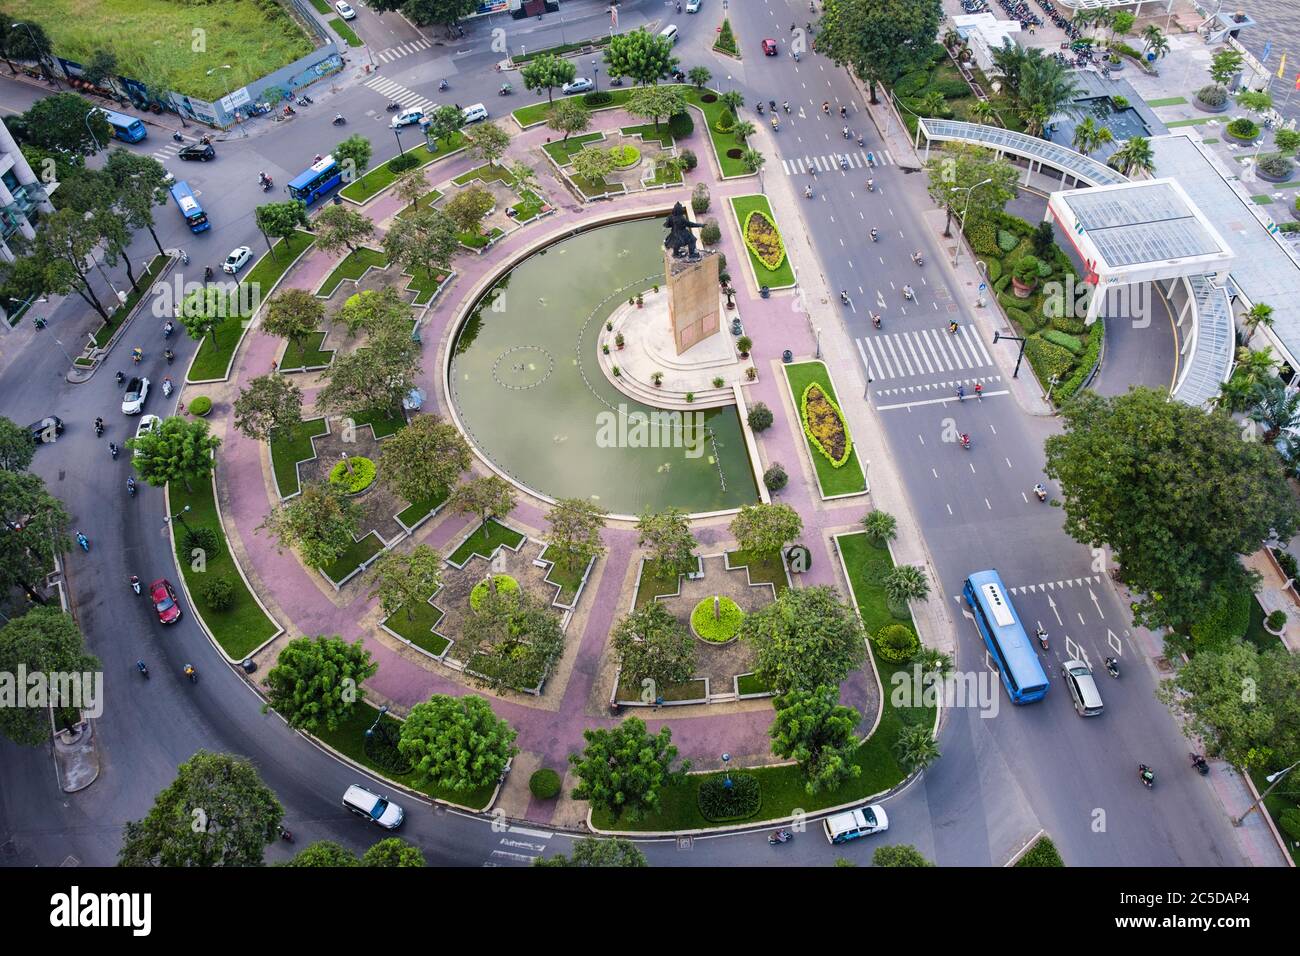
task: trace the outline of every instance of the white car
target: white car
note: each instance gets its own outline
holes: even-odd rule
[[[147,398],[150,384],[148,378],[136,377],[128,379],[121,407],[122,413],[126,415],[135,415],[140,413]]]
[[[488,119],[488,112],[483,103],[478,103],[464,108],[462,111],[463,122],[467,124]]]
[[[702,0],[687,0],[685,7],[685,12],[689,14],[693,14],[698,12],[702,4]]]
[[[246,246],[240,246],[235,249],[229,254],[222,267],[223,271],[228,274],[235,275],[252,258],[252,251],[250,247]]]
[[[562,93],[565,95],[588,92],[593,89],[593,83],[591,79],[584,77],[576,77],[575,79],[567,83],[562,86]]]
[[[825,834],[832,844],[842,844],[858,838],[886,831],[890,825],[884,808],[878,805],[870,805],[829,816],[823,822]]]
[[[151,415],[145,415],[141,418],[134,437],[138,439],[155,431],[161,425],[161,420],[158,416],[150,414]],[[138,448],[134,452],[135,457],[139,457],[142,453]]]
[[[356,18],[356,11],[344,0],[339,0],[335,4],[335,8],[339,15],[345,20],[351,20]]]
[[[404,820],[404,809],[387,798],[360,786],[354,785],[348,787],[342,799],[344,807],[353,813],[387,829],[398,829]]]
[[[410,125],[419,123],[424,119],[424,114],[423,110],[416,108],[412,108],[400,112],[392,118],[389,128],[398,129]]]

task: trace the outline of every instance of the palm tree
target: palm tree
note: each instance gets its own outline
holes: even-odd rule
[[[892,514],[878,509],[874,509],[863,517],[862,523],[868,537],[878,546],[896,537],[897,533],[897,520]]]
[[[944,46],[950,49],[961,42],[960,36],[955,29],[948,29],[943,36],[943,41]]]
[[[1022,48],[1008,41],[1000,48],[992,53],[992,59],[996,70],[1002,74],[1004,86],[1010,95],[1015,96],[1019,88],[1021,73],[1030,55]]]
[[[946,99],[942,93],[937,91],[933,91],[924,95],[918,103],[919,111],[928,117],[940,118],[948,113]]]
[[[1154,22],[1145,28],[1142,33],[1145,48],[1149,48],[1158,38],[1164,36],[1161,30]]]
[[[1246,338],[1247,342],[1254,334],[1258,327],[1273,328],[1273,307],[1264,303],[1256,303],[1243,315],[1243,320],[1247,334]]]
[[[1089,116],[1082,120],[1075,128],[1072,143],[1073,147],[1085,156],[1094,151],[1101,146],[1113,142],[1113,135],[1109,128],[1098,124],[1093,117]]]
[[[758,150],[750,147],[745,149],[740,158],[741,163],[749,172],[754,173],[758,172],[765,163],[765,156]]]
[[[1133,176],[1135,172],[1150,173],[1154,172],[1155,164],[1153,153],[1149,142],[1145,137],[1135,136],[1125,141],[1122,147],[1113,154],[1110,159],[1110,164],[1127,176]]]
[[[756,127],[754,123],[742,120],[738,122],[732,131],[734,133],[737,142],[742,144],[751,136],[755,133]]]
[[[1167,55],[1170,50],[1170,44],[1165,36],[1162,34],[1153,39],[1147,48],[1149,52],[1154,53],[1157,59],[1162,58]]]
[[[991,121],[997,116],[997,109],[990,100],[984,100],[979,100],[972,106],[970,111],[973,117],[978,121],[986,125],[992,125]]]
[[[1300,391],[1291,390],[1278,378],[1273,378],[1262,385],[1258,390],[1256,403],[1250,412],[1251,419],[1265,427],[1263,440],[1271,443],[1277,439],[1282,429],[1292,423],[1300,410]]]
[[[700,66],[695,66],[690,69],[687,75],[689,80],[695,85],[697,89],[702,89],[709,81],[712,77],[711,73],[706,67]]]
[[[1026,124],[1026,132],[1031,135],[1040,136],[1051,118],[1057,115],[1078,116],[1081,110],[1075,101],[1080,91],[1075,81],[1057,61],[1043,57],[1041,50],[1035,48],[1033,52],[1039,55],[1029,57],[1022,68],[1017,94],[1018,112]]]
[[[744,100],[743,94],[737,90],[731,90],[722,94],[719,98],[720,102],[734,113],[738,112]]]
[[[891,613],[901,619],[908,617],[908,601],[913,600],[923,600],[928,597],[930,590],[929,582],[921,568],[911,565],[901,565],[894,568],[885,575],[882,583],[886,593],[887,605]]]
[[[940,752],[928,726],[924,725],[910,725],[900,733],[895,743],[895,751],[900,764],[908,773],[922,769],[941,756]]]
[[[1255,397],[1255,386],[1245,378],[1234,371],[1233,375],[1225,382],[1220,385],[1220,389],[1213,401],[1217,407],[1230,412],[1239,412],[1249,407]]]

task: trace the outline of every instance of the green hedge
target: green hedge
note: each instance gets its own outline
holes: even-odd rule
[[[1059,315],[1051,318],[1050,323],[1053,328],[1059,331],[1075,336],[1082,336],[1088,331],[1088,327],[1084,319],[1069,315]]]
[[[953,79],[937,79],[924,88],[924,93],[938,92],[947,99],[955,100],[971,96],[971,89],[963,80]]]
[[[1010,318],[1022,327],[1021,328],[1028,332],[1036,331],[1034,320],[1030,313],[1018,307],[1010,306],[1004,306],[1004,310],[1009,318]]]
[[[994,284],[993,289],[1000,297],[1010,283],[1012,277],[1011,277],[1010,273],[1004,273]]]
[[[1242,588],[1226,593],[1217,589],[1207,597],[1204,614],[1189,630],[1197,650],[1222,650],[1244,637],[1249,626],[1251,606],[1254,599],[1251,590]]]
[[[892,664],[901,664],[910,661],[920,649],[920,643],[914,631],[905,624],[889,624],[877,630],[872,637],[873,646],[877,655],[883,660]]]
[[[1099,359],[1104,335],[1104,325],[1099,320],[1090,328],[1088,343],[1084,354],[1075,370],[1068,379],[1061,383],[1053,393],[1053,398],[1060,404],[1073,397],[1082,387],[1084,382],[1091,374]]]
[[[930,82],[930,74],[926,71],[915,71],[902,76],[894,84],[894,93],[901,97],[912,97],[921,92]]]
[[[988,282],[995,283],[1000,279],[1003,273],[1002,264],[999,259],[991,255],[983,260],[986,267],[986,277]]]
[[[1000,250],[1005,253],[1009,253],[1013,251],[1021,241],[1020,237],[1005,228],[1000,228],[997,232],[997,244]]]
[[[1076,336],[1054,329],[1048,329],[1042,332],[1042,338],[1053,344],[1066,348],[1076,356],[1081,356],[1085,350],[1085,343]]]
[[[1047,385],[1052,377],[1062,380],[1072,371],[1076,363],[1076,357],[1068,350],[1038,337],[1030,337],[1026,343],[1026,353],[1042,384]]]
[[[1000,251],[997,244],[997,233],[995,227],[990,222],[979,222],[971,225],[966,234],[973,250],[978,254],[991,257],[997,255]]]
[[[852,454],[853,446],[846,419],[841,409],[828,391],[817,382],[812,382],[804,389],[800,402],[801,419],[804,431],[811,445],[830,462],[832,467],[841,468],[848,462]],[[812,431],[808,421],[808,394],[815,386],[822,394],[823,398],[836,415],[844,435],[845,448],[843,454],[839,459],[835,459]]]

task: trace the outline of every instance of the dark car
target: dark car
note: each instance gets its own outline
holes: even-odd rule
[[[209,144],[194,144],[183,147],[179,152],[178,155],[181,160],[206,162],[215,158],[215,149]]]
[[[28,426],[29,434],[35,444],[52,443],[64,432],[64,422],[58,416],[48,416]]]
[[[160,622],[164,624],[172,624],[179,620],[182,615],[173,587],[167,579],[163,578],[153,582],[150,587],[150,593],[156,609]]]
[[[776,40],[771,38],[766,38],[762,40],[762,48],[765,55],[770,56],[776,56],[778,53],[778,49]]]

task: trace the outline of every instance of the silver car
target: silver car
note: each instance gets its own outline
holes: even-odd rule
[[[1076,710],[1080,716],[1096,716],[1103,712],[1103,704],[1090,667],[1082,661],[1077,659],[1065,662],[1061,668],[1061,674],[1067,685]]]

